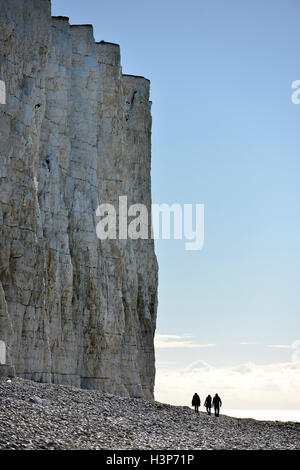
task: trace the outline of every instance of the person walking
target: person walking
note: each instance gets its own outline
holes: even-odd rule
[[[219,417],[220,407],[222,406],[222,402],[221,399],[217,393],[216,393],[213,399],[213,404],[216,418],[217,417]]]
[[[199,395],[196,393],[195,393],[192,399],[192,406],[196,407],[195,408],[195,412],[197,413],[199,412],[198,409],[201,403],[201,401]]]
[[[206,407],[207,414],[210,415],[211,415],[212,398],[210,394],[206,397],[204,405],[204,407]]]

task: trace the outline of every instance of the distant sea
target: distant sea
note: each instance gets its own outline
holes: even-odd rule
[[[235,410],[223,409],[221,407],[221,412],[223,415],[227,415],[240,418],[252,418],[257,420],[280,421],[287,421],[300,422],[300,410],[263,410],[233,409]]]

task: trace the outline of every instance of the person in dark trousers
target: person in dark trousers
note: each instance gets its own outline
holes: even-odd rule
[[[216,418],[217,417],[219,417],[220,407],[222,406],[222,402],[221,399],[217,393],[216,393],[213,399],[213,404]]]
[[[210,394],[206,397],[206,399],[204,405],[204,407],[206,407],[207,414],[210,415],[211,415],[212,398]]]
[[[195,408],[195,412],[197,413],[199,412],[198,409],[201,403],[201,401],[199,395],[196,393],[195,393],[192,399],[192,406],[196,407]]]

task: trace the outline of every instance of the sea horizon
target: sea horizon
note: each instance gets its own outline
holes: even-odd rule
[[[266,421],[285,421],[300,422],[300,410],[267,410],[245,409],[221,409],[221,413],[224,415],[240,418],[250,418],[258,420]]]

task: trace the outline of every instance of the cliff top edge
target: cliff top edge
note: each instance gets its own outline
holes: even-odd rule
[[[93,28],[93,25],[91,24],[77,24],[73,25],[70,25],[71,28],[84,27],[88,27]]]
[[[57,19],[62,20],[69,21],[69,17],[63,16],[52,16],[52,19]]]
[[[150,84],[150,79],[147,78],[142,76],[130,74],[122,74],[123,77],[131,77],[145,80],[149,82]]]
[[[116,43],[104,41],[105,40],[102,40],[94,43],[99,44],[106,44],[118,47],[120,47],[120,45]]]

